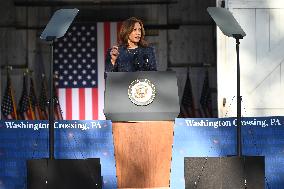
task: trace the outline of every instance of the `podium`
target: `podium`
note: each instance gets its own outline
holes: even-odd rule
[[[117,188],[169,188],[170,182],[170,169],[172,153],[173,135],[173,120],[179,115],[179,103],[177,83],[175,72],[111,72],[106,74],[105,105],[104,112],[107,119],[112,120],[117,180]]]

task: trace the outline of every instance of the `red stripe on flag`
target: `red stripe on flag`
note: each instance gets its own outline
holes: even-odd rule
[[[85,89],[83,88],[79,88],[79,119],[81,120],[85,120]]]
[[[98,88],[92,88],[92,99],[93,115],[93,120],[98,120]]]
[[[110,24],[109,22],[105,22],[104,25],[104,54],[105,56],[109,47],[110,49]]]
[[[72,88],[66,88],[66,120],[72,120]]]

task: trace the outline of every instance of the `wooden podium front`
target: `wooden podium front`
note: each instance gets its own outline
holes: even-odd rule
[[[173,122],[178,115],[180,110],[176,73],[172,71],[163,72],[161,71],[139,71],[135,72],[106,72],[106,80],[104,113],[107,120],[112,120],[115,159],[116,163],[117,187],[121,189],[132,188],[130,189],[139,188],[155,188],[164,189],[169,188],[170,182],[170,172],[172,151],[173,139]]]
[[[173,121],[145,121],[143,122],[113,122],[113,127],[114,147],[116,166],[117,182],[118,188],[169,188],[171,162],[173,138]]]

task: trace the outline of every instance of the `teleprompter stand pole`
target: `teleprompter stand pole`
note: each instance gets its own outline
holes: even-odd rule
[[[237,156],[240,157],[242,156],[242,144],[241,127],[241,104],[242,98],[240,94],[240,70],[239,55],[239,51],[240,39],[244,38],[243,37],[242,35],[238,34],[233,34],[233,36],[236,40],[236,44],[237,62]]]

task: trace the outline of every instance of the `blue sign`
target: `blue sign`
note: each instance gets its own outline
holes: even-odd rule
[[[175,119],[174,136],[174,140],[172,156],[171,171],[170,184],[173,189],[185,188],[184,173],[184,157],[224,157],[230,155],[237,155],[236,146],[237,123],[235,118],[196,118],[192,119]],[[284,117],[264,117],[258,118],[253,117],[249,118],[242,118],[242,154],[246,156],[265,156],[265,184],[267,189],[283,189],[284,183]]]
[[[184,157],[223,157],[229,155],[236,155],[236,118],[197,118],[193,119],[176,119],[174,129],[174,140],[173,144],[170,183],[172,189],[180,189],[184,188]],[[0,189],[26,189],[26,160],[31,159],[40,159],[49,157],[48,136],[48,121],[0,121]],[[114,189],[117,185],[112,132],[112,125],[110,121],[100,121],[91,120],[87,121],[59,121],[55,122],[55,159],[77,159],[100,158],[101,163],[104,189]],[[242,129],[243,155],[250,156],[265,156],[265,183],[267,189],[282,189],[284,185],[284,117],[262,117],[256,118],[252,117],[250,118],[242,118]]]
[[[48,134],[48,121],[0,121],[0,189],[26,189],[26,160],[31,159],[40,159],[49,157]],[[112,128],[110,121],[56,121],[54,125],[55,129],[55,159],[77,159],[100,158],[101,168],[103,179],[103,184],[105,189],[111,189],[116,188],[117,184],[115,170],[114,149],[113,145]]]

